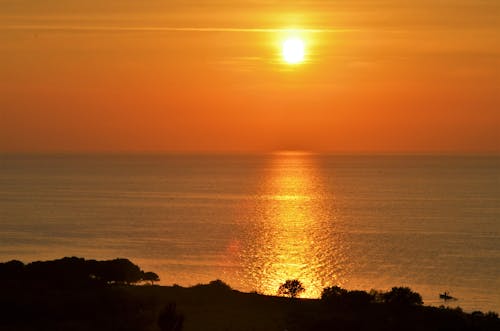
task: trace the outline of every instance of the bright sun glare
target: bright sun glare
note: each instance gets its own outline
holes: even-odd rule
[[[282,54],[284,61],[290,64],[296,64],[301,62],[304,60],[305,50],[305,46],[303,40],[299,38],[293,37],[294,38],[289,38],[284,41],[282,45]]]

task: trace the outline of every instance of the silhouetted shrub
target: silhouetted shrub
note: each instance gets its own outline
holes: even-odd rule
[[[212,281],[208,284],[199,284],[194,286],[193,288],[196,289],[203,291],[204,295],[203,300],[214,300],[219,297],[223,296],[227,293],[232,292],[233,290],[229,285],[225,283],[221,280],[215,280],[213,281]]]
[[[158,325],[161,331],[179,331],[183,329],[184,316],[176,311],[176,303],[168,303],[163,309],[160,313],[158,320]]]
[[[305,289],[302,284],[299,280],[293,279],[295,280],[287,280],[285,283],[281,284],[278,290],[278,295],[287,296],[291,297],[289,298],[294,298],[298,297],[301,293],[305,291]]]
[[[232,288],[226,283],[219,279],[212,281],[208,284],[208,288],[209,287],[216,290],[231,291],[232,291]]]
[[[401,306],[423,305],[422,298],[420,294],[412,291],[409,287],[393,287],[390,291],[383,294],[383,298],[385,303]]]
[[[488,312],[487,312],[484,316],[489,319],[497,319],[499,318],[499,314],[495,312],[491,311],[490,311]]]

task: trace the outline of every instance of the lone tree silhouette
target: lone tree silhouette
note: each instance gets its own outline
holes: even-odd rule
[[[301,293],[305,291],[305,288],[304,288],[302,283],[298,280],[294,279],[295,280],[287,280],[285,283],[281,284],[278,290],[278,295],[285,296],[289,296],[290,298],[294,298],[298,297]]]

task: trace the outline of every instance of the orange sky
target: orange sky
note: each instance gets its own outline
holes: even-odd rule
[[[302,149],[323,152],[474,152],[500,152],[500,3],[494,0],[461,0],[287,1],[285,5],[275,1],[251,0],[246,1],[74,0],[0,0],[0,152],[263,152],[285,149]],[[298,32],[306,44],[306,63],[294,66],[284,64],[280,57],[280,43],[289,33],[281,29],[293,28],[306,30]]]

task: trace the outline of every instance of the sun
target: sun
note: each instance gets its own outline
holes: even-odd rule
[[[295,37],[290,37],[283,42],[282,47],[282,53],[283,59],[286,63],[291,64],[296,64],[300,63],[304,61],[305,51],[305,45],[302,39]]]

